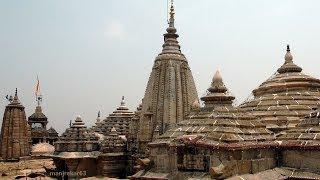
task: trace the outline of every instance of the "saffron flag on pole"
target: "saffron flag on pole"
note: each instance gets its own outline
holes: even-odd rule
[[[37,77],[37,83],[35,89],[35,94],[37,97],[40,93],[40,84],[38,76]]]

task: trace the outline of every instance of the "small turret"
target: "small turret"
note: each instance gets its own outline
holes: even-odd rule
[[[279,73],[298,72],[301,72],[302,70],[302,68],[293,63],[293,57],[291,53],[290,47],[291,46],[287,45],[287,50],[285,51],[287,51],[285,55],[285,63],[276,71]]]
[[[227,89],[224,84],[219,70],[215,72],[211,85],[208,89],[208,93],[203,97],[200,99],[204,101],[206,107],[214,106],[219,105],[225,105],[230,104],[230,106],[235,98],[235,97],[229,94]]]

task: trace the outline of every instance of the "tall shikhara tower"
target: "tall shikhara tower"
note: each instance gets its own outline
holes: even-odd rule
[[[14,98],[10,97],[10,104],[6,106],[3,119],[2,126],[1,130],[0,149],[1,158],[6,161],[9,160],[17,160],[21,157],[30,155],[31,139],[31,134],[29,125],[27,123],[24,106],[20,104],[16,90]]]
[[[156,57],[152,71],[150,76],[142,103],[142,109],[140,119],[140,127],[138,135],[139,147],[140,153],[144,153],[148,142],[152,141],[155,136],[162,134],[168,129],[170,125],[174,124],[182,120],[188,115],[192,104],[198,100],[198,96],[192,74],[185,56],[181,53],[180,46],[177,40],[179,36],[175,27],[174,26],[174,8],[171,2],[169,25],[164,36],[164,42],[162,52]]]

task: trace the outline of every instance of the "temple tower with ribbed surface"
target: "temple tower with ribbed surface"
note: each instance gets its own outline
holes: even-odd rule
[[[0,151],[2,160],[9,161],[14,160],[18,160],[22,157],[30,155],[31,141],[31,135],[30,128],[27,122],[25,111],[25,107],[20,103],[16,90],[14,97],[9,99],[10,103],[6,106],[3,118],[1,133]]]
[[[156,57],[146,89],[142,104],[142,109],[140,119],[140,127],[138,135],[139,149],[139,153],[144,153],[148,142],[152,141],[157,134],[162,134],[172,125],[182,120],[187,116],[194,101],[198,100],[198,97],[193,77],[186,57],[181,53],[180,46],[177,40],[179,36],[175,27],[174,26],[174,8],[172,3],[171,5],[170,12],[169,27],[165,30],[168,32],[164,34],[164,42],[162,52]]]

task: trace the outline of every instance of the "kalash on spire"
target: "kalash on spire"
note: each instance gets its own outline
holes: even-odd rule
[[[189,114],[192,105],[198,97],[193,77],[189,66],[186,57],[181,53],[180,46],[177,40],[179,36],[175,27],[174,26],[175,16],[175,11],[173,3],[171,0],[170,17],[168,22],[169,26],[166,30],[167,31],[164,35],[164,42],[162,51],[155,59],[154,65],[148,82],[142,104],[142,108],[140,118],[140,127],[138,135],[139,149],[140,154],[146,154],[147,143],[151,142],[158,134],[155,133],[163,134],[171,125],[179,122]]]

